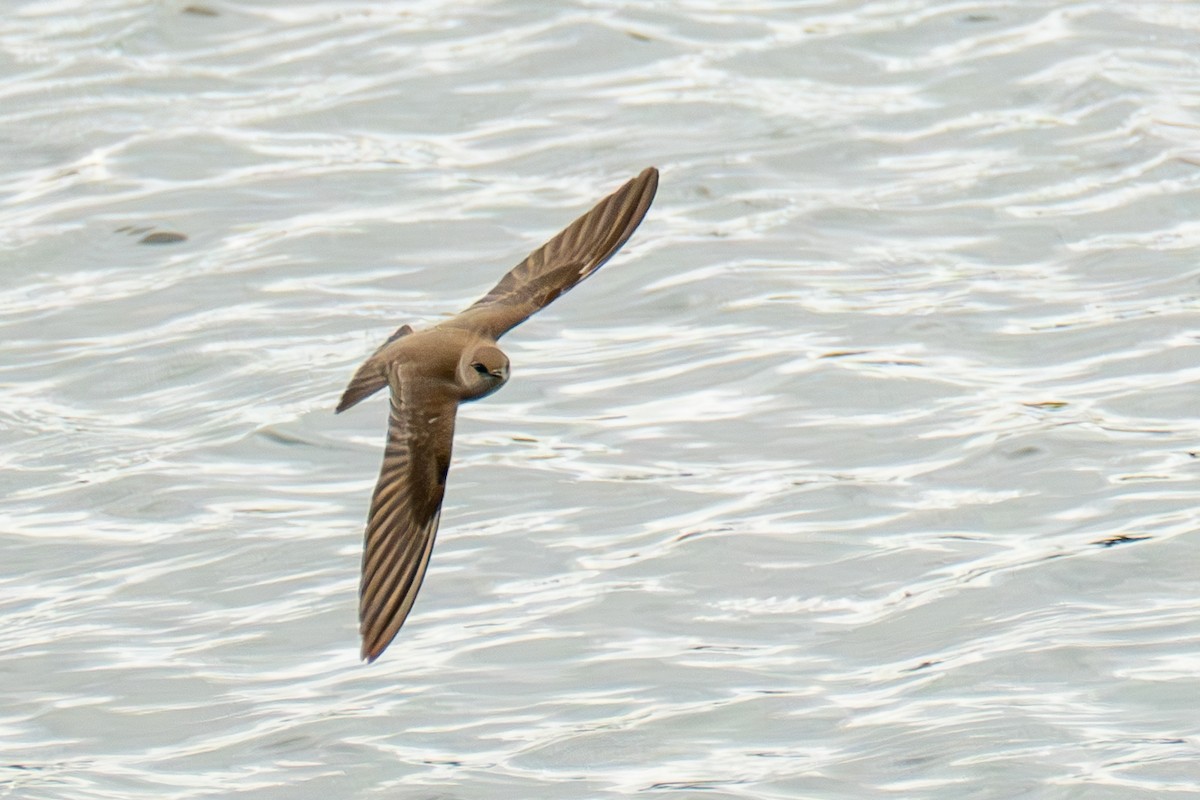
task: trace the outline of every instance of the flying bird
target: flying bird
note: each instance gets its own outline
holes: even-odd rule
[[[390,413],[384,458],[368,514],[361,576],[359,611],[362,658],[372,663],[392,642],[411,610],[424,577],[435,539],[450,461],[456,413],[460,403],[481,399],[498,390],[509,379],[509,359],[495,344],[500,337],[596,271],[621,248],[641,222],[654,198],[658,182],[658,171],[651,166],[619,188],[510,270],[491,291],[457,316],[423,331],[404,324],[357,369],[336,408],[339,414],[386,386],[390,388]]]

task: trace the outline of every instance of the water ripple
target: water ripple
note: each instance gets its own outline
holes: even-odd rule
[[[3,469],[0,672],[0,796],[45,798],[698,796],[711,797],[1156,797],[1197,792],[1196,536],[1197,230],[1197,11],[1186,3],[762,2],[737,5],[691,0],[666,6],[324,2],[138,3],[17,2],[0,21],[0,465]],[[357,362],[402,323],[431,324],[475,300],[512,263],[613,185],[650,163],[663,169],[661,193],[644,227],[609,268],[505,339],[516,379],[495,397],[463,408],[438,550],[413,616],[383,662],[357,666],[354,615],[361,527],[384,436],[382,400],[334,417],[335,399]]]

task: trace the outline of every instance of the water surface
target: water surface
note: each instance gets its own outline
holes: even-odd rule
[[[1200,793],[1200,601],[1197,597],[1200,183],[1198,7],[1176,2],[789,2],[668,4],[488,2],[61,2],[14,2],[0,20],[0,549],[0,789],[17,798],[588,798],[632,795],[719,798],[1155,798]],[[335,417],[331,409],[357,363],[401,323],[432,324],[474,301],[523,255],[628,177],[652,163],[663,171],[659,197],[644,226],[603,272],[504,339],[515,377],[498,395],[463,408],[440,538],[420,600],[396,643],[375,666],[359,666],[354,613],[361,531],[382,448],[384,399]]]

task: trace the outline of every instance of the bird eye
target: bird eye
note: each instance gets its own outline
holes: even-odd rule
[[[481,375],[488,375],[489,371],[486,366],[481,363],[476,362],[471,365],[474,370]]]

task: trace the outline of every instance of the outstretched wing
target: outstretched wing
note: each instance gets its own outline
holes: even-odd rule
[[[407,370],[401,366],[393,383],[387,445],[369,513],[362,566],[359,615],[362,640],[361,657],[374,662],[394,638],[411,609],[424,578],[435,539],[450,460],[457,402],[437,394],[405,374]]]
[[[594,272],[619,250],[643,219],[654,197],[658,182],[658,171],[651,166],[607,197],[515,267],[486,295],[455,318],[451,324],[467,327],[495,339],[522,322]]]

